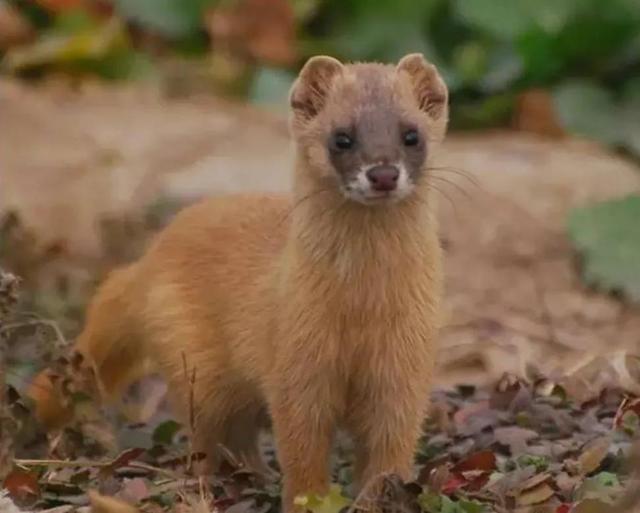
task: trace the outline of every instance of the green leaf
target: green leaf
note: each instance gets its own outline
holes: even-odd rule
[[[307,510],[313,513],[339,513],[342,509],[351,504],[351,501],[342,495],[342,491],[339,485],[333,484],[335,485],[331,485],[329,493],[325,496],[309,495],[300,496],[295,499],[295,504],[303,507]]]
[[[429,491],[424,491],[418,496],[417,501],[419,505],[422,510],[428,513],[437,513],[441,510],[442,500],[440,495]]]
[[[622,420],[622,426],[623,430],[631,436],[634,436],[640,426],[640,418],[634,411],[630,410],[623,415]]]
[[[45,33],[31,45],[16,48],[6,54],[4,64],[11,71],[17,72],[40,66],[54,65],[67,66],[83,62],[85,63],[107,59],[112,56],[130,52],[130,44],[124,27],[120,20],[113,18],[99,25],[89,24],[83,16],[65,18],[64,22],[59,26]]]
[[[461,499],[458,503],[461,509],[465,513],[482,513],[487,511],[487,507],[486,505],[476,501]]]
[[[531,19],[523,6],[523,2],[519,0],[457,0],[454,5],[457,14],[462,20],[499,40],[511,40],[523,33],[531,26]]]
[[[640,78],[634,78],[626,83],[624,89],[621,104],[623,129],[621,131],[623,139],[623,144],[638,157],[640,157]]]
[[[553,98],[556,110],[563,126],[574,133],[596,139],[609,144],[618,142],[620,138],[619,123],[615,104],[610,92],[594,83],[586,81],[571,81],[563,84],[553,92]]]
[[[583,259],[583,277],[587,284],[609,291],[620,291],[634,301],[640,301],[640,233],[637,228],[640,217],[640,195],[630,195],[624,198],[604,202],[591,206],[574,209],[569,216],[568,227],[569,236]]]
[[[511,46],[501,46],[490,52],[487,60],[485,74],[479,79],[479,84],[483,92],[488,93],[494,93],[497,91],[504,90],[511,85],[522,75],[523,69],[523,64],[522,59],[514,50]]]
[[[537,473],[542,472],[547,469],[549,463],[547,458],[544,456],[539,456],[527,454],[523,454],[517,458],[518,465],[522,467],[532,466],[535,467]]]
[[[136,21],[146,27],[170,37],[184,37],[194,33],[202,27],[203,12],[208,7],[214,4],[216,0],[113,0],[119,13],[126,17]]]
[[[426,491],[418,496],[418,503],[423,512],[430,513],[482,513],[487,511],[486,505],[473,500],[462,499],[454,501],[445,495],[441,495]]]
[[[286,107],[287,103],[288,94],[295,77],[293,73],[281,69],[264,67],[260,67],[257,71],[252,83],[249,95],[252,102],[260,104],[275,105]]]
[[[154,443],[160,445],[168,445],[172,444],[175,434],[183,427],[179,423],[173,420],[167,420],[156,427],[153,433],[153,437],[152,438]]]
[[[582,500],[588,500],[590,499],[611,504],[615,502],[617,496],[621,493],[623,489],[618,478],[615,474],[608,472],[602,472],[592,477],[586,479],[577,491],[578,498]]]
[[[471,41],[459,46],[455,50],[453,56],[453,66],[464,83],[470,84],[476,82],[482,78],[486,71],[488,58],[486,47],[478,41]]]

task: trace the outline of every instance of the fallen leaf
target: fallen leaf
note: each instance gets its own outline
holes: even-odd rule
[[[554,496],[554,490],[546,481],[533,488],[521,492],[517,497],[516,502],[518,506],[526,506],[540,504]]]
[[[560,491],[570,496],[576,486],[580,481],[580,477],[576,476],[571,476],[566,472],[562,472],[556,476],[556,484]]]
[[[3,486],[9,493],[12,499],[19,505],[23,506],[35,502],[40,495],[40,488],[38,484],[38,477],[36,473],[17,470],[13,470],[4,478]]]
[[[133,449],[128,449],[122,452],[107,465],[100,470],[100,474],[105,477],[111,474],[116,470],[121,467],[125,466],[131,461],[135,459],[145,452],[145,450],[140,448],[131,448]]]
[[[615,474],[608,472],[601,472],[590,478],[585,479],[576,492],[576,496],[582,499],[592,499],[611,504],[615,501],[615,498],[622,492],[622,487],[618,478]]]
[[[148,498],[150,495],[150,491],[149,486],[145,480],[141,478],[134,478],[132,479],[125,479],[121,490],[119,493],[119,497],[129,503],[137,503]]]
[[[579,467],[579,471],[583,476],[591,473],[598,469],[598,468],[608,453],[611,442],[609,435],[595,439],[586,445],[577,460]]]
[[[342,495],[341,487],[335,484],[331,486],[328,494],[324,496],[312,495],[307,495],[296,497],[295,504],[313,513],[339,513],[342,508],[349,505],[351,501]]]
[[[467,484],[467,480],[460,475],[451,475],[442,485],[439,491],[447,496],[452,494]]]
[[[459,473],[477,470],[485,472],[492,472],[496,467],[496,455],[491,451],[480,451],[473,454],[458,463],[452,468],[452,472]]]
[[[153,442],[156,444],[161,444],[168,445],[172,444],[174,440],[174,435],[183,427],[179,423],[175,421],[170,419],[158,425],[155,429],[153,433]]]
[[[595,499],[585,499],[575,504],[569,513],[611,513],[611,504]]]
[[[138,509],[131,505],[119,499],[102,495],[93,490],[89,490],[88,494],[92,510],[93,513],[138,513]]]
[[[494,429],[494,435],[497,442],[508,447],[512,456],[517,456],[527,451],[527,442],[539,437],[538,433],[530,429],[523,428],[516,426],[509,426]]]
[[[496,385],[490,398],[490,406],[499,410],[506,410],[510,408],[513,402],[522,390],[526,391],[527,389],[526,383],[518,377],[512,374],[505,373]]]

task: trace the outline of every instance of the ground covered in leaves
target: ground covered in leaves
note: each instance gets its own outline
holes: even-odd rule
[[[640,399],[615,385],[615,374],[597,394],[572,393],[581,387],[567,378],[549,379],[530,368],[527,380],[508,374],[489,387],[461,386],[432,393],[431,412],[424,425],[425,434],[416,457],[417,479],[405,484],[393,476],[382,476],[382,493],[375,498],[383,511],[438,513],[512,512],[589,513],[620,511],[625,487],[638,487],[634,468],[635,438],[640,428]],[[177,424],[164,407],[162,383],[152,377],[142,381],[129,399],[142,421],[133,423],[130,415],[101,410],[73,384],[73,362],[65,360],[63,348],[52,356],[78,415],[76,424],[58,433],[45,435],[35,421],[28,402],[13,385],[6,385],[6,402],[2,405],[0,450],[4,456],[2,512],[17,508],[65,513],[89,507],[107,513],[126,513],[130,511],[218,511],[232,513],[265,513],[280,510],[278,478],[259,476],[237,465],[232,453],[218,475],[198,479],[192,470],[201,455],[189,452],[188,427]],[[299,499],[312,513],[334,513],[357,510],[367,495],[367,488],[355,497],[351,493],[350,447],[347,440],[336,448],[333,489],[327,497],[306,496]],[[16,296],[16,281],[5,273],[0,284],[4,320]],[[264,454],[277,476],[277,464],[270,438],[265,433]],[[3,322],[2,336],[16,329],[24,330],[27,323]],[[44,331],[21,331],[42,340],[51,325],[44,325]]]

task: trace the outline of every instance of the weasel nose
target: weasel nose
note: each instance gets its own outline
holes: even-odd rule
[[[397,182],[400,174],[397,167],[388,165],[379,165],[369,169],[366,173],[366,175],[373,189],[377,191],[393,191],[397,186]]]

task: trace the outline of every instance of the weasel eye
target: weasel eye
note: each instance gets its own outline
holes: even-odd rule
[[[414,146],[418,145],[419,141],[419,136],[418,132],[414,129],[410,129],[403,133],[403,144],[406,146]]]
[[[334,135],[334,146],[340,150],[346,150],[351,149],[354,145],[354,141],[352,137],[345,133],[341,132]]]

